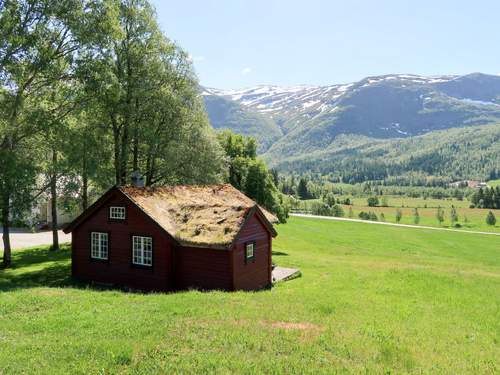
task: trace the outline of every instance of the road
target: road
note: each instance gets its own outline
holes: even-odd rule
[[[347,221],[363,223],[367,224],[384,225],[403,227],[422,229],[426,229],[442,231],[446,231],[476,234],[500,236],[500,233],[477,231],[466,230],[447,228],[441,228],[437,227],[425,226],[406,224],[399,224],[393,223],[372,221],[366,220],[346,218],[326,216],[313,215],[309,214],[290,214],[290,216],[302,217],[311,218],[318,218],[331,220],[342,221]]]
[[[50,245],[52,242],[52,231],[46,231],[38,232],[34,233],[23,230],[16,229],[12,229],[10,235],[11,245],[12,249],[17,249],[21,248],[37,246],[42,245]],[[59,235],[59,243],[71,242],[71,234],[65,234],[61,231],[58,231]],[[0,241],[0,248],[3,252],[3,241]],[[0,236],[2,235],[2,231],[0,228]]]

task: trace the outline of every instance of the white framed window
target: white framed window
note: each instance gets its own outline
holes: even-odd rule
[[[110,219],[120,220],[124,220],[126,217],[125,207],[121,206],[111,206],[109,209],[109,215]]]
[[[245,244],[245,260],[246,262],[252,260],[254,260],[255,256],[255,242],[249,242]]]
[[[132,263],[136,265],[148,266],[152,266],[152,250],[153,252],[152,243],[152,237],[136,236],[132,236]]]
[[[102,260],[108,260],[108,254],[109,242],[108,233],[95,232],[91,232],[91,258]]]

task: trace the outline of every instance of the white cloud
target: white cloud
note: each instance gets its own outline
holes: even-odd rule
[[[246,67],[242,69],[241,74],[246,75],[252,72],[252,69],[250,67]]]

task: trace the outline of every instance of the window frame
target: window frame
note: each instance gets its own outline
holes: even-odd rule
[[[110,255],[110,232],[96,230],[92,230],[90,231],[89,232],[89,256],[92,261],[102,262],[109,263]],[[101,237],[102,235],[106,235],[106,258],[94,256],[93,246],[93,242],[94,234],[98,234],[98,240],[99,248],[98,250],[99,254],[102,254],[101,245],[102,245],[101,241]]]
[[[121,206],[115,205],[117,206],[109,206],[108,211],[108,219],[109,221],[120,222],[126,221],[127,217],[127,210],[125,206]],[[112,213],[113,211],[113,209],[118,209],[123,210],[123,217],[113,217]]]
[[[250,262],[254,263],[255,261],[256,243],[255,239],[254,241],[251,241],[245,242],[244,247],[244,254],[245,264]],[[250,256],[248,256],[248,249],[249,245],[252,245],[252,255]]]
[[[131,258],[130,260],[132,267],[139,268],[141,268],[152,269],[154,264],[154,240],[153,236],[144,234],[135,234],[135,233],[130,235],[131,253]],[[140,238],[142,239],[141,244],[142,242],[141,257],[143,261],[144,259],[144,239],[150,239],[151,241],[151,264],[140,263],[136,263],[134,259],[134,238]]]

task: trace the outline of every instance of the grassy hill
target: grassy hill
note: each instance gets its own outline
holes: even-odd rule
[[[367,179],[381,179],[391,176],[399,176],[409,172],[420,172],[426,175],[448,176],[453,180],[469,178],[486,179],[492,171],[500,171],[500,124],[496,124],[437,131],[416,137],[393,139],[379,139],[349,135],[337,137],[335,141],[323,150],[306,153],[300,152],[296,156],[285,158],[281,157],[272,150],[263,155],[270,165],[281,170],[294,171],[313,171],[325,174],[329,173],[343,177],[346,182],[358,182]]]
[[[0,373],[76,374],[99,373],[113,374],[190,373],[300,373],[304,374],[361,373],[499,373],[500,331],[498,308],[500,301],[500,237],[424,230],[322,220],[292,218],[289,223],[278,227],[279,235],[274,244],[274,261],[280,265],[300,268],[303,277],[257,293],[189,292],[166,294],[144,294],[92,289],[70,281],[70,255],[67,246],[62,252],[54,253],[42,248],[14,252],[14,270],[0,270]]]

